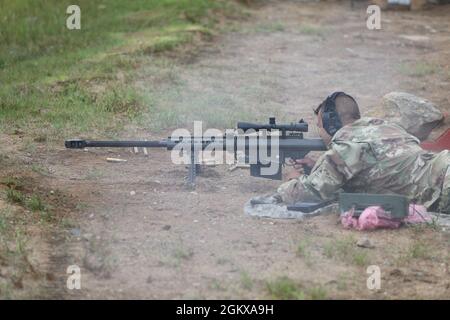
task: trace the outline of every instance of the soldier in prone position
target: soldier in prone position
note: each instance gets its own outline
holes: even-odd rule
[[[339,191],[374,193],[393,193],[407,196],[414,202],[425,205],[429,210],[450,213],[450,155],[448,149],[434,154],[421,148],[419,139],[406,132],[402,127],[385,120],[373,118],[361,118],[357,103],[352,97],[342,92],[335,92],[319,105],[315,112],[320,135],[327,145],[328,149],[315,163],[309,158],[297,160],[296,166],[313,166],[310,175],[296,174],[278,188],[273,201],[282,201],[288,205],[300,201],[318,201],[335,199]]]

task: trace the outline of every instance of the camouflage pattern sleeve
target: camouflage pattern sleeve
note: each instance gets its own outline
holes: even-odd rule
[[[278,192],[281,196],[284,203],[293,203],[299,201],[310,201],[327,200],[336,198],[337,192],[345,183],[367,167],[368,163],[373,163],[373,161],[367,161],[368,159],[372,160],[373,156],[371,154],[369,145],[365,143],[360,143],[349,141],[335,141],[330,145],[331,149],[324,153],[318,160],[310,175],[309,176],[303,175],[297,179],[286,182],[279,187]]]
[[[373,163],[373,154],[372,156],[369,144],[349,141],[335,141],[331,144],[331,148],[321,156],[310,174],[305,181],[308,188],[312,189],[319,194],[322,199],[332,199],[336,197],[336,192],[348,181],[367,168],[369,163]]]

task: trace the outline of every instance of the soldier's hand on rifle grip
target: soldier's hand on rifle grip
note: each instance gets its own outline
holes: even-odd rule
[[[293,166],[294,169],[302,173],[303,173],[306,171],[310,171],[314,166],[316,161],[310,158],[310,157],[306,157],[302,159],[290,159],[289,164]],[[305,170],[307,168],[310,170]]]

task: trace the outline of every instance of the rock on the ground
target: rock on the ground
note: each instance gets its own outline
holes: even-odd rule
[[[368,238],[364,237],[360,239],[359,239],[356,244],[358,247],[369,248],[373,248],[375,247],[371,241]]]
[[[443,120],[443,116],[435,104],[427,100],[408,93],[400,92],[391,92],[382,97],[381,107],[384,118],[392,121],[403,127],[411,134],[423,141],[437,125]]]

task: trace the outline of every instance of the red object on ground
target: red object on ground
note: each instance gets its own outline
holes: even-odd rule
[[[450,150],[450,128],[449,128],[434,141],[425,141],[420,144],[423,149],[431,151],[435,151]]]
[[[384,228],[388,228],[393,229],[398,228],[403,224],[411,224],[428,223],[432,221],[432,217],[428,213],[426,208],[423,205],[409,204],[409,215],[403,218],[393,218],[385,212],[383,208],[379,206],[372,206],[365,209],[359,217],[354,217],[354,208],[353,208],[341,215],[341,222],[344,227],[349,229],[352,228],[358,230],[372,230]]]

